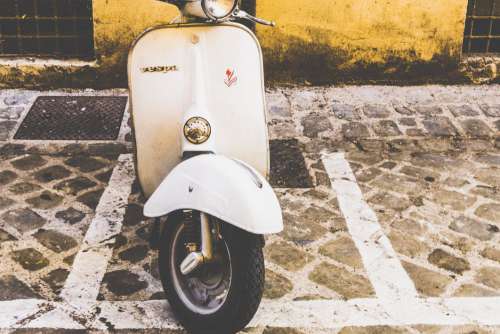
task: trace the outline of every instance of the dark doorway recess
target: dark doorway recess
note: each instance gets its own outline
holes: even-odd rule
[[[469,0],[468,4],[464,35],[463,53],[468,55],[475,54],[500,54],[500,0]]]
[[[35,102],[20,126],[14,138],[17,139],[40,140],[113,140],[117,139],[121,125],[125,108],[127,103],[127,97],[117,96],[104,96],[100,97],[90,96],[40,96]]]
[[[59,58],[74,58],[90,60],[94,58],[93,21],[92,16],[92,0],[0,0],[0,56],[29,56]]]

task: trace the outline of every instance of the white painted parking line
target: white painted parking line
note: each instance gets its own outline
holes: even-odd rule
[[[94,302],[98,295],[102,279],[106,271],[108,263],[113,253],[113,245],[116,237],[121,231],[123,218],[134,178],[133,159],[130,154],[120,156],[111,176],[108,186],[102,195],[96,210],[96,214],[90,225],[80,249],[74,260],[73,267],[66,281],[60,296],[63,300],[76,306],[85,307],[89,301]]]
[[[344,216],[349,231],[361,255],[365,269],[374,288],[378,298],[385,300],[396,301],[401,299],[416,298],[418,294],[412,281],[402,266],[390,242],[383,232],[375,213],[365,201],[351,168],[343,153],[324,154],[322,161],[331,180],[333,189],[336,193],[340,208]]]
[[[318,329],[331,329],[349,326],[402,326],[423,325],[456,326],[473,324],[487,326],[500,326],[500,297],[470,297],[465,298],[432,298],[390,302],[377,298],[342,300],[324,300],[285,302],[264,300],[249,327],[290,327]],[[85,329],[105,330],[110,328],[128,330],[155,329],[176,331],[183,329],[176,321],[166,301],[155,300],[138,302],[130,301],[103,301],[95,302],[94,307],[100,311],[91,315],[86,322]],[[38,300],[29,302],[36,302],[39,308],[33,307],[17,307],[11,311],[10,322],[3,320],[8,311],[0,310],[0,328],[40,328],[63,329],[78,329],[84,327],[74,319],[84,319],[89,314],[78,314],[71,310],[66,303],[54,303]],[[29,317],[26,321],[26,316],[38,313],[38,317]],[[8,302],[1,302],[2,306]],[[49,307],[49,311],[43,311]],[[16,319],[12,318],[16,313]]]
[[[23,299],[19,300],[0,301],[0,328],[14,328],[19,325],[22,325],[22,321],[34,315],[42,309],[45,304],[48,302],[44,300],[32,299]]]

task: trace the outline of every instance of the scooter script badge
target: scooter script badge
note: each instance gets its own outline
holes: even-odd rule
[[[157,66],[143,67],[139,70],[144,73],[152,73],[157,72],[166,73],[174,71],[178,71],[178,69],[177,65],[173,65],[169,66]]]
[[[238,81],[238,77],[235,74],[235,70],[227,69],[226,72],[226,77],[224,81],[227,86],[230,87]]]

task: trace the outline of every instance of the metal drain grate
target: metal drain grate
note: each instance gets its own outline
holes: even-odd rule
[[[286,139],[282,140],[271,140],[270,143],[271,163],[270,180],[272,186],[283,188],[309,188],[313,187],[313,183],[297,140],[295,139]]]
[[[16,133],[14,139],[45,140],[113,140],[117,139],[127,101],[127,97],[106,96],[99,97],[91,96],[40,96],[35,102]]]

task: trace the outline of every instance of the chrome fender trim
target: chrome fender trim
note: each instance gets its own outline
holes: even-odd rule
[[[255,234],[266,234],[277,233],[283,230],[283,223],[281,209],[277,197],[269,184],[255,169],[241,161],[232,159],[219,155],[203,154],[184,161],[175,167],[172,171],[161,183],[146,203],[144,209],[144,216],[149,217],[159,217],[183,209],[192,209],[207,213],[237,227]]]

